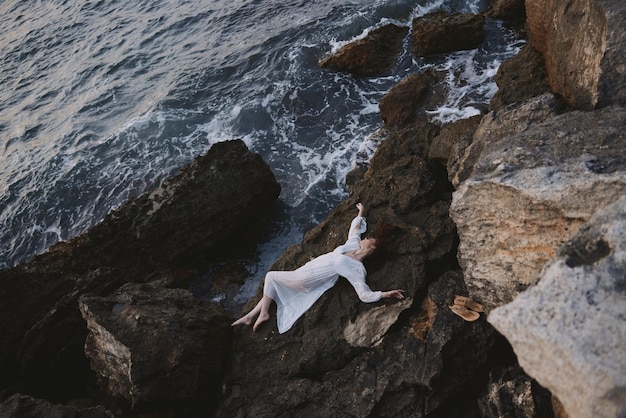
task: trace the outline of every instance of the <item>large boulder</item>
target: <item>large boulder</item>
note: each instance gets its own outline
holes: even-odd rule
[[[620,417],[626,416],[626,322],[624,317],[626,310],[626,195],[615,203],[595,213],[587,224],[559,250],[557,255],[545,268],[538,283],[517,297],[514,301],[491,312],[488,319],[512,344],[520,364],[526,372],[551,391],[560,400],[569,418]]]
[[[455,165],[457,156],[461,154],[461,150],[466,148],[471,144],[472,138],[482,118],[482,115],[477,115],[472,117],[452,122],[441,127],[439,134],[435,137],[430,145],[428,152],[428,156],[430,159],[438,162],[444,166],[450,165],[451,167]]]
[[[474,136],[473,143],[464,153],[474,161],[467,161],[464,173],[468,178],[459,185],[453,199],[450,214],[456,224],[460,238],[459,261],[464,270],[466,283],[473,297],[483,302],[488,309],[510,302],[520,292],[536,281],[543,266],[555,255],[557,248],[577,231],[589,218],[595,209],[615,201],[626,192],[626,135],[623,130],[626,108],[608,108],[594,112],[573,112],[557,115],[553,100],[547,95],[512,108],[492,112],[484,117]]]
[[[214,409],[221,392],[221,381],[227,365],[231,339],[231,315],[227,314],[217,305],[199,302],[189,291],[181,289],[168,289],[149,285],[127,284],[110,297],[84,296],[80,298],[80,309],[90,331],[85,344],[85,352],[97,377],[100,385],[108,395],[125,399],[133,406],[158,403],[179,402],[179,407],[201,398],[207,410]]]
[[[626,3],[621,0],[579,0],[574,2],[567,0],[526,0],[527,24],[531,44],[544,55],[548,77],[552,91],[564,97],[574,109],[589,109],[611,105],[626,105],[626,33],[624,29],[626,22]]]
[[[439,11],[415,18],[412,23],[412,29],[411,46],[413,54],[417,57],[477,48],[485,40],[484,27],[484,16],[477,14],[449,14],[445,12]]]
[[[490,105],[491,110],[498,109],[511,104],[524,101],[543,94],[550,91],[543,56],[529,44],[528,44],[523,47],[519,53],[510,59],[503,62],[500,66],[494,79],[498,87],[498,90],[491,100]]]
[[[78,309],[78,298],[83,294],[108,295],[125,283],[145,281],[158,270],[169,269],[191,255],[224,249],[241,237],[247,238],[268,212],[279,193],[280,188],[266,163],[257,155],[250,152],[242,141],[231,141],[213,145],[207,153],[186,167],[156,190],[130,201],[111,213],[98,225],[70,241],[57,244],[47,252],[22,265],[0,272],[0,333],[0,388],[14,387],[27,389],[31,392],[48,394],[63,391],[81,391],[90,374],[82,348],[87,332]]]
[[[504,109],[496,109],[483,117],[479,117],[479,124],[468,130],[458,138],[452,146],[447,166],[449,179],[456,190],[461,183],[468,179],[474,171],[475,166],[487,143],[496,142],[501,137],[506,137],[517,132],[522,132],[534,124],[543,122],[547,119],[556,116],[558,112],[557,98],[550,94],[546,94]],[[480,132],[476,131],[480,128]]]
[[[408,125],[414,123],[418,118],[418,108],[433,81],[433,76],[428,73],[419,73],[410,75],[389,90],[378,103],[382,118],[386,126],[391,128]]]
[[[320,63],[321,67],[331,69],[335,71],[346,72],[358,77],[365,77],[380,76],[389,72],[395,64],[402,49],[403,41],[408,32],[408,28],[392,24],[388,24],[371,31],[363,38],[347,44],[331,55],[323,59]]]

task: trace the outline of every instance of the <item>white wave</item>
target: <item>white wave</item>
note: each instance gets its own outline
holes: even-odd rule
[[[441,9],[446,2],[446,0],[436,0],[429,3],[424,4],[426,5],[420,4],[416,5],[416,6],[412,13],[412,18],[420,17],[433,12]]]
[[[498,89],[494,79],[501,64],[505,60],[518,53],[524,41],[510,44],[505,42],[502,49],[487,53],[481,48],[449,54],[442,63],[427,66],[434,71],[447,74],[444,81],[447,87],[447,100],[442,105],[435,109],[428,109],[427,113],[433,122],[446,123],[480,114],[481,108],[485,108]],[[507,36],[503,27],[499,22],[493,24],[501,31]]]
[[[424,16],[424,15],[441,10],[458,13],[471,13],[475,14],[483,12],[488,7],[490,2],[487,0],[459,0],[455,1],[447,0],[434,0],[430,2],[423,2],[426,4],[417,4],[412,13],[412,18]]]
[[[340,40],[333,36],[328,42],[330,49],[329,55],[333,54],[346,45],[358,41],[367,37],[372,31],[384,26],[391,24],[401,27],[410,27],[410,21],[405,21],[387,17],[381,17],[378,21],[364,28],[361,33],[347,39]],[[349,22],[346,22],[345,27],[351,24],[356,20],[363,18],[365,16],[359,13],[349,16]]]

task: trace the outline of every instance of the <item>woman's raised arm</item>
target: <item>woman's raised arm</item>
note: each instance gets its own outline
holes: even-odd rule
[[[358,215],[356,216],[363,217],[365,216],[365,206],[361,203],[360,202],[356,204],[356,206],[359,211]]]
[[[365,213],[365,206],[361,203],[357,203],[356,206],[359,211],[357,216],[354,219],[351,224],[350,229],[348,235],[348,239],[358,234],[360,235],[366,231],[367,225],[366,221],[364,217]]]

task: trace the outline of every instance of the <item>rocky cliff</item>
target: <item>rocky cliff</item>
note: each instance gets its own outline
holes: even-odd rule
[[[617,417],[626,414],[626,344],[626,308],[623,221],[626,173],[623,164],[626,153],[624,94],[624,22],[626,6],[620,1],[540,1],[526,0],[529,47],[538,50],[543,57],[550,93],[493,110],[483,118],[469,145],[453,156],[450,174],[456,187],[450,211],[460,235],[459,258],[470,294],[491,309],[488,320],[510,341],[523,370],[552,392],[555,415],[574,417]]]
[[[517,57],[502,65],[496,79],[500,89],[486,114],[440,127],[424,120],[423,100],[438,82],[436,74],[414,74],[395,86],[380,103],[383,127],[372,135],[381,145],[368,165],[356,167],[349,177],[350,196],[276,261],[272,269],[292,269],[342,243],[357,201],[367,204],[370,229],[380,220],[394,225],[394,253],[367,261],[368,283],[373,289],[405,288],[406,300],[362,304],[348,283],[340,280],[286,334],[279,334],[272,320],[256,331],[229,328],[230,316],[217,307],[199,301],[173,281],[182,261],[219,245],[227,234],[261,220],[279,191],[267,167],[238,141],[218,145],[162,188],[125,205],[84,236],[60,245],[22,266],[0,272],[0,296],[10,304],[1,307],[0,415],[17,417],[37,413],[62,416],[377,417],[620,417],[626,413],[626,320],[624,245],[626,118],[623,95],[626,6],[617,0],[584,0],[516,1],[498,0],[485,16],[430,15],[413,22],[410,47],[417,54],[451,50],[450,39],[463,38],[457,49],[474,47],[482,38],[480,23],[485,18],[520,22],[525,12],[529,43]],[[391,26],[338,52],[338,59],[326,59],[323,65],[360,76],[389,71],[406,31]],[[65,376],[81,385],[93,380],[101,390],[88,396],[109,408],[51,404],[16,392],[60,402],[83,391],[66,387],[56,392]],[[449,308],[458,296],[468,296],[483,305],[472,322],[464,320]],[[262,287],[243,310],[249,309],[261,297]]]

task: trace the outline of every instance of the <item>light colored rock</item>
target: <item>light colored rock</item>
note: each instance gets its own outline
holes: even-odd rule
[[[587,221],[595,209],[613,202],[626,192],[626,136],[623,131],[626,108],[610,108],[594,112],[571,112],[561,115],[554,115],[544,97],[517,107],[485,115],[476,133],[471,148],[465,153],[475,160],[464,164],[468,179],[459,186],[453,197],[450,214],[457,226],[460,239],[458,256],[470,294],[485,305],[488,310],[509,302],[537,279],[542,268],[554,255],[557,248],[577,231],[580,226]]]
[[[407,298],[400,302],[389,305],[384,305],[371,309],[360,314],[354,322],[349,322],[343,330],[344,339],[351,345],[357,347],[369,347],[374,345],[380,341],[389,328],[397,321],[398,317],[401,313],[412,305],[413,298]]]
[[[559,399],[570,418],[622,417],[626,416],[626,195],[616,203],[594,215],[586,226],[560,249],[556,258],[547,265],[538,284],[521,294],[511,303],[492,311],[487,320],[510,341],[523,369]]]
[[[552,94],[545,94],[536,98],[518,104],[505,110],[495,110],[484,116],[468,144],[466,139],[459,135],[451,151],[447,166],[449,180],[455,188],[472,175],[474,167],[487,144],[502,138],[525,131],[533,124],[541,123],[557,115],[556,100]]]
[[[591,109],[597,106],[622,105],[626,104],[626,57],[624,53],[626,46],[626,33],[623,29],[626,17],[626,3],[622,0],[526,0],[527,22],[531,43],[543,54],[552,91],[562,95],[572,107],[582,109]]]

